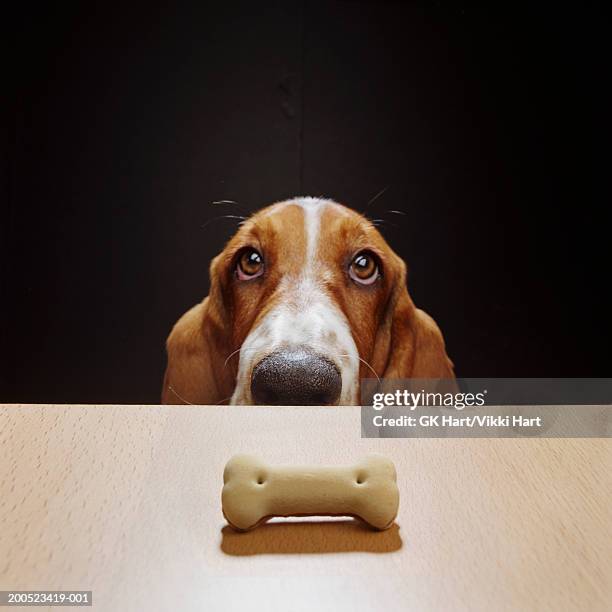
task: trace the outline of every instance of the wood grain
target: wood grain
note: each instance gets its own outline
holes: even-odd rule
[[[451,610],[609,610],[612,604],[612,444],[609,439],[360,439],[359,409],[297,408],[112,406],[7,406],[0,408],[0,589],[92,589],[97,610],[245,609],[314,610]],[[278,520],[247,534],[235,534],[223,521],[220,505],[223,466],[230,456],[239,452],[257,453],[272,463],[352,463],[369,451],[384,453],[396,463],[401,499],[397,524],[388,532],[374,533],[354,520]]]

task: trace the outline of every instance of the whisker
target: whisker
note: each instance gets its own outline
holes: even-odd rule
[[[194,405],[198,405],[192,403],[188,401],[184,398],[170,385],[168,385],[168,389],[172,391],[180,400],[186,404],[194,406]],[[215,404],[213,405],[219,405],[231,399],[232,395],[228,397],[221,400]]]
[[[219,405],[231,399],[232,396],[230,396],[228,397],[223,399],[215,404],[215,405]]]
[[[223,199],[210,202],[213,205],[225,205],[236,206],[246,214],[251,216],[252,211],[248,209],[245,205],[241,204],[236,201],[227,199]]]
[[[402,229],[401,226],[388,220],[384,219],[376,219],[374,220],[370,220],[370,221],[375,227],[388,226],[393,227],[398,229]]]
[[[241,351],[241,347],[240,347],[234,351],[228,356],[224,362],[224,368],[228,366],[227,365],[230,359],[235,355]]]
[[[365,208],[364,207],[364,211],[366,210],[378,199],[388,190],[391,185],[387,185],[381,190],[372,198],[369,200]]]
[[[242,222],[247,221],[248,217],[236,215],[222,215],[220,216],[214,217],[206,222],[200,226],[201,228],[202,229],[206,227],[211,223],[218,220],[223,219],[240,220],[242,224]]]
[[[399,210],[389,210],[385,212],[387,212],[393,214],[401,215],[403,216],[407,216],[408,214],[407,212]]]
[[[381,380],[379,376],[371,365],[364,359],[358,356],[357,357],[360,362],[361,362],[368,367],[375,376],[378,382],[379,382],[380,384]],[[349,357],[352,355],[344,354],[336,354],[336,356],[341,357]]]
[[[180,400],[186,404],[191,405],[197,405],[188,401],[184,398],[169,384],[168,387],[168,389],[174,393]]]
[[[226,367],[229,361],[233,356],[242,351],[246,352],[253,351],[258,351],[261,349],[257,348],[244,348],[244,346],[242,346],[229,354],[224,363],[224,367]]]
[[[358,358],[359,360],[366,365],[375,376],[379,384],[381,381],[381,380],[379,376],[372,366],[365,360],[363,358],[359,357]]]

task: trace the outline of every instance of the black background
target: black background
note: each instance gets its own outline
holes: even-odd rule
[[[416,303],[433,315],[443,330],[458,375],[465,377],[546,376],[610,376],[609,231],[604,219],[610,202],[603,130],[608,111],[609,23],[597,5],[495,3],[495,7],[435,2],[283,2],[140,4],[27,7],[7,21],[14,43],[3,152],[5,186],[2,192],[2,359],[0,401],[158,403],[165,358],[163,341],[175,320],[208,292],[208,264],[234,230],[233,222],[216,216],[242,213],[240,206],[212,205],[212,201],[230,198],[248,210],[295,195],[326,195],[362,211],[380,190],[387,190],[366,209],[369,216],[389,220],[382,233],[409,265],[409,288]]]

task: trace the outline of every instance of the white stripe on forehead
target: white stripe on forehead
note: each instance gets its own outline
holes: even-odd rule
[[[271,206],[265,216],[269,216],[279,212],[288,206],[293,205],[300,206],[304,212],[304,228],[306,239],[306,274],[310,273],[315,259],[319,237],[321,216],[324,209],[328,207],[333,207],[339,212],[348,216],[349,213],[338,203],[330,199],[325,198],[303,197],[298,197],[284,201],[279,202]]]
[[[304,211],[304,224],[306,240],[306,273],[309,274],[312,270],[313,263],[315,259],[316,249],[319,235],[321,214],[327,203],[326,201],[309,198],[298,202]]]

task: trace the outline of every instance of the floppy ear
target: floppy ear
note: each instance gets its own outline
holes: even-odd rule
[[[401,273],[390,304],[389,327],[390,337],[387,364],[382,378],[392,378],[455,379],[453,364],[447,355],[442,334],[434,320],[425,312],[415,307],[408,293],[405,280],[406,276],[405,264],[401,263]]]
[[[231,351],[228,337],[229,323],[217,272],[218,261],[216,257],[210,267],[211,287],[209,296],[185,313],[174,326],[166,342],[168,360],[162,390],[162,404],[216,404],[223,403],[231,397],[235,384],[236,369],[231,364],[225,365],[225,360]]]
[[[422,310],[415,308],[413,323],[415,342],[415,352],[411,378],[423,378],[454,379],[455,375],[452,362],[447,355],[444,340],[441,332],[434,319]]]

